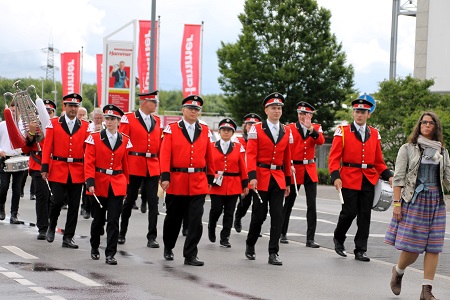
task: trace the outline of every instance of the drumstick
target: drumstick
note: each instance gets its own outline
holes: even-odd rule
[[[260,203],[264,203],[263,202],[262,198],[261,198],[259,193],[258,192],[256,188],[254,190],[260,201]]]
[[[341,189],[339,189],[338,192],[340,200],[340,203],[343,204],[344,204],[344,200],[342,194]]]
[[[48,179],[44,180],[46,181],[48,188],[50,192],[50,195],[53,196],[52,191],[49,185]]]
[[[296,198],[298,195],[297,182],[295,172],[292,172],[295,186]],[[291,159],[291,164],[293,164],[293,162]]]
[[[163,201],[163,206],[164,208],[166,204],[165,200],[166,196],[166,190],[164,190],[163,193],[164,200]]]
[[[95,193],[96,192],[92,193],[94,197],[98,203],[100,207],[100,208],[104,208],[103,207],[100,202]]]

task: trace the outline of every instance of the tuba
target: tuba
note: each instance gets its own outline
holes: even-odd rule
[[[14,116],[9,108],[5,108],[5,112],[4,114],[10,140],[14,148],[23,148],[26,144],[25,136],[19,131],[19,119],[21,119],[23,123],[23,127],[27,130],[29,129],[29,124],[33,122],[37,123],[36,130],[35,141],[38,142],[42,141],[44,137],[44,130],[38,113],[38,109],[30,97],[30,93],[36,93],[35,87],[32,85],[25,90],[21,90],[19,87],[20,79],[13,84],[13,87],[18,91],[14,94],[10,92],[5,93],[4,97],[7,103],[14,99],[16,110],[15,108]],[[38,96],[37,101],[40,99]]]

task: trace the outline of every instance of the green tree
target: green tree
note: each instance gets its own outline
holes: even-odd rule
[[[431,110],[438,114],[444,127],[444,136],[447,146],[450,145],[450,134],[448,131],[450,116],[447,109],[450,105],[450,97],[447,95],[442,95],[430,92],[429,88],[434,84],[434,80],[430,79],[420,80],[407,75],[405,78],[398,78],[394,80],[386,80],[380,83],[380,89],[374,96],[377,101],[376,108],[368,122],[379,129],[382,140],[383,153],[385,161],[390,167],[394,166],[398,150],[402,144],[406,142],[407,138],[411,132],[422,112]]]
[[[223,43],[217,52],[220,72],[219,83],[225,93],[227,104],[235,119],[239,120],[249,112],[263,113],[262,101],[268,94],[278,91],[287,97],[282,122],[297,120],[296,111],[296,102],[303,100],[309,102],[318,109],[316,117],[326,131],[333,126],[335,116],[347,94],[353,93],[353,67],[346,64],[346,56],[342,49],[342,45],[336,41],[335,35],[330,32],[331,11],[318,7],[316,0],[287,0],[283,1],[265,0],[246,0],[244,8],[244,12],[238,16],[243,27],[236,43]]]

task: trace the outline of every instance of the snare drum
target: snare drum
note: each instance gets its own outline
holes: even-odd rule
[[[28,170],[29,166],[29,157],[27,156],[16,156],[8,159],[4,161],[4,171],[7,172],[15,172],[24,171]]]
[[[386,211],[390,206],[392,202],[393,190],[388,181],[385,181],[381,179],[380,178],[375,186],[375,191],[374,196],[373,205],[372,209],[375,211],[380,211],[378,212]]]

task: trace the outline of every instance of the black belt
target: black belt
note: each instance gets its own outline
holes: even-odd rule
[[[257,166],[260,167],[269,169],[274,170],[281,170],[282,168],[282,166],[279,166],[271,164],[257,163]]]
[[[222,175],[225,176],[240,176],[240,173],[233,173],[227,172],[223,172]]]
[[[206,172],[206,168],[171,168],[170,171],[173,172],[178,172],[191,173],[202,172]]]
[[[100,168],[96,167],[95,169],[97,173],[98,172],[103,173],[109,175],[115,175],[122,174],[123,172],[123,170],[115,170]]]
[[[343,162],[342,165],[347,167],[362,168],[362,169],[373,168],[374,166],[375,165],[367,164],[361,164],[351,163],[347,163]]]
[[[308,160],[293,160],[292,162],[294,165],[299,164],[303,165],[308,164],[314,163],[315,161],[315,159],[312,159]]]
[[[69,162],[82,162],[85,160],[82,158],[68,158],[56,156],[52,156],[53,161],[54,160],[67,162],[71,163]]]
[[[158,156],[157,154],[149,153],[137,152],[129,151],[128,154],[131,155],[145,157],[149,158],[153,157],[157,157]]]

